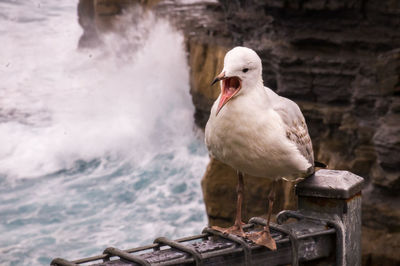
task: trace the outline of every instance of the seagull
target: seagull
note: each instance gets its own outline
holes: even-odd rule
[[[272,250],[276,250],[276,244],[270,233],[269,227],[273,203],[275,198],[275,184],[278,179],[295,180],[309,176],[314,173],[314,158],[312,144],[304,117],[300,109],[296,103],[284,97],[280,96],[263,84],[261,59],[254,50],[244,47],[236,47],[225,54],[223,71],[214,79],[212,85],[220,81],[221,93],[213,105],[205,130],[205,141],[210,155],[237,170],[238,176],[236,216],[234,225],[229,228],[211,227],[221,232],[246,237],[257,244],[265,246]],[[242,177],[246,174],[273,180],[272,187],[268,195],[269,205],[267,216],[267,224],[262,231],[246,235],[242,229],[241,211],[244,183]]]

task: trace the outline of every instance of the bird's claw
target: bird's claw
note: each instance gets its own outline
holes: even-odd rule
[[[246,237],[246,235],[243,230],[242,225],[244,224],[242,221],[240,225],[236,225],[236,224],[228,228],[224,228],[217,226],[212,226],[211,228],[218,231],[223,233],[224,234],[231,234],[242,237]]]
[[[271,250],[275,250],[277,249],[275,240],[272,237],[270,233],[269,229],[264,229],[263,231],[257,232],[252,232],[247,234],[246,237],[248,239],[255,243],[255,244],[267,247],[268,248]]]
[[[256,244],[259,245],[264,246],[270,249],[271,250],[275,250],[277,249],[275,240],[272,237],[270,233],[269,228],[264,228],[262,231],[258,232],[245,233],[243,230],[242,225],[245,223],[241,222],[240,221],[240,225],[236,224],[228,228],[224,228],[217,226],[212,226],[211,228],[218,231],[223,233],[224,234],[230,234],[242,237],[250,240]]]

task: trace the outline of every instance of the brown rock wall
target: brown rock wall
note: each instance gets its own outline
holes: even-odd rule
[[[373,230],[367,227],[363,227],[362,250],[363,254],[362,261],[362,265],[367,266],[375,266],[379,265],[386,266],[395,266],[399,265],[398,252],[400,249],[400,233],[398,232],[390,233],[384,230]]]
[[[218,96],[220,92],[219,86],[211,86],[211,83],[215,77],[223,69],[223,59],[225,54],[229,49],[225,47],[212,44],[204,44],[193,41],[189,41],[188,44],[189,60],[189,64],[191,68],[190,73],[190,92],[192,96],[193,102],[196,107],[195,118],[200,121],[206,121],[207,117],[203,117],[203,115],[208,113],[213,102]]]
[[[236,171],[230,167],[216,160],[211,158],[205,174],[202,180],[202,186],[204,199],[207,213],[209,217],[209,221],[210,225],[228,226],[232,225],[233,219],[235,216],[237,195],[236,194],[236,187],[238,180]],[[245,175],[244,184],[243,221],[248,221],[251,217],[260,216],[266,216],[268,200],[267,200],[272,181],[271,180]],[[295,209],[296,205],[295,196],[292,192],[294,188],[294,183],[284,181],[280,180],[277,185],[276,189],[279,193],[274,204],[273,212],[276,213],[284,209]]]

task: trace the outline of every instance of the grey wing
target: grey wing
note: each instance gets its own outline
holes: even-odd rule
[[[313,169],[314,165],[314,158],[312,144],[311,139],[309,135],[307,126],[303,115],[300,109],[297,104],[290,100],[286,98],[277,95],[275,96],[280,97],[274,101],[274,110],[279,113],[285,125],[286,129],[286,135],[288,139],[294,143],[300,152],[307,160],[312,166]]]

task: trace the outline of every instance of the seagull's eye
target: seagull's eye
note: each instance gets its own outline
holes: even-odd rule
[[[245,69],[242,69],[243,74],[244,73],[248,72],[249,69],[247,68],[243,68]]]

